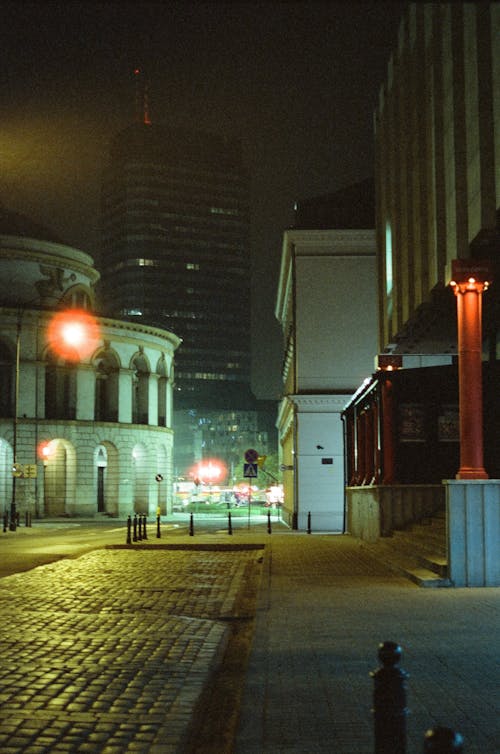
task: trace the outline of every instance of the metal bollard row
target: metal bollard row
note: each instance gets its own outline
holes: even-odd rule
[[[374,754],[406,754],[406,720],[408,713],[406,698],[408,673],[398,667],[402,656],[402,649],[396,642],[387,641],[380,644],[378,650],[378,657],[383,666],[370,674],[374,681],[373,706],[375,745]],[[463,739],[460,734],[447,727],[438,727],[425,732],[423,754],[461,754],[463,750]]]
[[[134,514],[133,520],[130,514],[127,519],[127,529],[126,544],[131,544],[138,541],[147,540],[147,515],[138,514]]]
[[[11,531],[15,531],[21,524],[21,515],[18,510],[14,515],[15,516],[9,515],[9,510],[4,510],[3,519],[3,532]],[[26,511],[24,517],[25,525],[28,529],[32,527],[32,515],[30,511]]]

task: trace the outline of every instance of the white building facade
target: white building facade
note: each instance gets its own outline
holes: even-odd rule
[[[344,445],[341,412],[361,381],[372,373],[377,333],[375,235],[374,230],[289,230],[284,233],[280,275],[275,314],[282,327],[284,339],[283,383],[284,389],[277,423],[283,472],[285,497],[283,519],[293,527],[303,531],[310,525],[314,531],[344,531]]]
[[[95,317],[96,326],[84,351],[77,350],[70,358],[57,353],[48,331],[58,311],[91,311],[94,299],[93,287],[99,276],[89,255],[63,244],[16,235],[0,235],[0,388],[0,499],[4,510],[12,511],[12,504],[21,517],[27,512],[39,517],[108,515],[123,517],[137,513],[156,515],[158,506],[162,514],[170,513],[172,504],[173,445],[172,412],[174,352],[180,341],[175,335],[160,329]]]

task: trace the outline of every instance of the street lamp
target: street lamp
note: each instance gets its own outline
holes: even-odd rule
[[[54,316],[49,324],[47,336],[52,349],[65,360],[76,361],[89,355],[94,349],[99,336],[99,329],[96,319],[88,312],[84,310],[67,310],[59,312]]]
[[[17,461],[17,441],[19,394],[20,351],[21,332],[23,309],[19,309],[18,312],[16,334],[15,367],[15,381],[14,404],[13,433],[13,455],[12,478],[12,493],[10,511],[10,518],[9,529],[15,532],[17,524],[16,497],[16,479],[20,474],[20,470]]]

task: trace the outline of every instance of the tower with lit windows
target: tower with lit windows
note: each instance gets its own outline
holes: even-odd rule
[[[198,422],[207,411],[254,410],[254,399],[250,390],[250,287],[251,265],[249,254],[248,178],[243,166],[240,142],[218,135],[173,129],[150,121],[148,108],[144,105],[141,116],[112,140],[103,182],[100,305],[106,315],[166,329],[181,337],[182,343],[176,355],[175,393],[177,448],[191,442],[180,438],[193,438],[193,420],[199,437]],[[192,446],[187,454],[201,455]]]
[[[248,203],[247,180],[242,164],[239,144],[217,136],[176,131],[153,124],[137,123],[124,130],[113,140],[103,186],[102,224],[101,293],[102,306],[109,315],[168,329],[181,337],[183,341],[176,360],[176,401],[179,408],[209,403],[225,404],[228,392],[236,399],[241,390],[248,391],[250,378],[250,261],[248,251]]]

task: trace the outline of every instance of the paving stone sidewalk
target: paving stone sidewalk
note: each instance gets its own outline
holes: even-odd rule
[[[136,549],[132,550],[100,550],[70,561],[63,561],[0,580],[0,751],[4,754],[53,754],[65,752],[163,754],[180,751],[190,725],[194,706],[214,666],[220,659],[228,634],[228,624],[221,619],[230,615],[248,567],[256,567],[257,551],[205,552]]]
[[[374,754],[373,722],[370,711],[374,684],[368,673],[378,667],[377,649],[380,641],[397,641],[403,648],[402,666],[408,673],[408,754],[422,754],[424,731],[439,724],[451,727],[464,735],[464,754],[500,754],[500,650],[500,589],[423,589],[397,575],[366,553],[357,540],[345,535],[327,536],[292,533],[270,538],[267,551],[265,581],[262,588],[238,734],[233,754]]]

